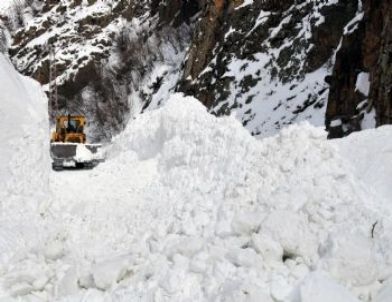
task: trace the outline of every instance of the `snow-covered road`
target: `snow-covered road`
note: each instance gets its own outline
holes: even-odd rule
[[[154,162],[148,162],[140,163],[136,162],[131,165],[125,165],[117,167],[113,170],[107,166],[103,165],[93,170],[67,170],[60,173],[53,172],[51,176],[52,182],[52,190],[56,195],[51,205],[51,210],[56,220],[63,223],[69,236],[67,240],[77,247],[77,256],[82,255],[91,260],[109,255],[125,248],[134,238],[142,235],[146,227],[146,221],[140,221],[138,209],[143,200],[143,191],[148,187],[157,171]]]

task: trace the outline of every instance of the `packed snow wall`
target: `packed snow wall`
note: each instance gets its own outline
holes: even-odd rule
[[[4,55],[0,54],[0,81],[1,85],[0,94],[0,142],[0,202],[2,209],[1,215],[7,215],[8,211],[16,208],[30,210],[34,209],[47,198],[49,185],[49,130],[46,97],[38,83],[19,74]]]

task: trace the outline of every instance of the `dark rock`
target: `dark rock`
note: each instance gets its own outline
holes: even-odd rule
[[[337,54],[336,62],[332,79],[326,118],[326,125],[330,132],[330,137],[339,137],[362,129],[361,122],[365,114],[374,108],[376,112],[376,125],[380,125],[392,123],[392,13],[392,0],[380,1],[365,0],[364,5],[364,17],[361,23],[354,25],[358,27],[354,32],[344,37],[341,48]],[[367,72],[370,76],[370,94],[365,107],[358,108],[358,105],[367,98],[355,90],[357,77],[360,72]],[[339,132],[332,129],[331,122],[338,119],[342,124]]]

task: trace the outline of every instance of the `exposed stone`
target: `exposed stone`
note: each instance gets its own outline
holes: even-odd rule
[[[351,132],[360,130],[360,123],[357,108],[358,104],[364,100],[364,96],[355,91],[357,77],[360,72],[364,70],[362,51],[363,32],[362,28],[365,24],[361,23],[358,30],[344,38],[340,49],[337,55],[334,72],[331,83],[329,98],[326,115],[326,124],[328,129],[330,129],[330,138],[340,137],[342,133],[350,134]],[[333,129],[334,123],[331,122],[338,120],[338,129]],[[342,129],[344,126],[345,130]]]
[[[196,78],[202,70],[206,67],[207,63],[211,60],[213,55],[212,51],[217,42],[221,37],[224,31],[223,28],[224,14],[229,4],[229,0],[215,0],[210,2],[204,11],[202,18],[195,32],[191,48],[188,55],[188,59],[185,65],[183,78],[188,79],[189,76],[192,79]]]
[[[94,133],[89,134],[89,141],[102,141],[107,140],[122,129],[130,110],[126,93],[128,83],[119,81],[110,81],[103,76],[102,66],[114,50],[121,46],[115,30],[106,29],[121,16],[129,20],[145,13],[148,9],[143,1],[120,1],[113,4],[110,10],[101,11],[99,10],[70,24],[78,7],[83,5],[81,0],[70,1],[70,3],[51,0],[45,1],[37,21],[13,33],[13,44],[9,51],[12,59],[19,71],[34,78],[44,85],[49,83],[49,68],[51,63],[56,66],[57,85],[59,94],[57,105],[53,100],[49,104],[49,111],[52,121],[57,114],[62,112],[81,113],[85,114],[94,125]],[[68,51],[70,45],[87,45],[92,45],[83,52],[71,47]],[[31,42],[45,34],[49,36],[45,44]],[[72,26],[73,30],[60,35],[52,33],[67,27]],[[57,54],[54,61],[50,63],[50,47],[54,47]],[[125,73],[118,75],[110,75],[118,78],[126,77]],[[95,4],[96,0],[89,0],[87,6]],[[90,94],[94,94],[94,103],[91,99]],[[120,74],[125,70],[119,70]]]
[[[342,31],[346,25],[354,16],[358,6],[358,0],[347,0],[349,1],[339,2],[335,5],[324,7],[322,8],[320,13],[324,16],[324,22],[319,26],[314,29],[311,41],[314,46],[310,51],[308,55],[307,62],[307,71],[313,71],[319,68],[331,57],[340,41],[343,32]]]
[[[238,105],[235,101],[232,107],[218,105],[225,102],[231,94],[230,87],[235,79],[224,77],[228,65],[234,58],[244,60],[254,61],[257,54],[267,53],[269,47],[279,49],[277,58],[272,58],[266,66],[260,66],[261,69],[269,69],[272,79],[277,79],[283,83],[290,83],[293,79],[300,78],[324,65],[332,56],[341,39],[344,26],[355,16],[358,0],[340,1],[335,5],[324,7],[320,12],[324,19],[323,24],[315,26],[316,20],[309,20],[312,31],[312,39],[306,40],[300,33],[304,26],[299,26],[307,15],[315,9],[315,3],[306,3],[302,1],[291,1],[267,0],[254,2],[251,9],[247,7],[236,9],[244,2],[234,1],[220,1],[219,6],[213,0],[208,4],[202,14],[194,35],[184,70],[183,80],[179,86],[179,90],[197,97],[209,108],[221,107],[213,112],[217,114],[227,114]],[[251,84],[246,78],[235,84],[240,86],[240,94],[257,84],[258,80],[253,80]],[[265,22],[260,26],[256,26],[261,11],[270,12]],[[311,96],[312,101],[305,101],[309,104],[297,109],[297,113],[311,105],[318,106],[318,101]],[[301,60],[295,57],[310,48],[310,52]],[[275,35],[271,37],[271,32],[279,28]],[[280,24],[284,18],[288,18],[286,23]],[[231,34],[227,36],[228,29],[232,30]],[[254,98],[247,97],[246,103]],[[293,7],[294,3],[303,3]],[[263,44],[267,39],[269,44]],[[258,74],[253,77],[259,79]]]
[[[161,24],[177,26],[184,22],[189,23],[190,19],[197,13],[199,12],[201,8],[205,5],[205,0],[191,0],[187,1],[179,0],[171,0],[165,1],[157,0],[153,0],[151,4],[152,14],[158,14]]]
[[[382,38],[377,64],[372,65],[376,68],[373,73],[373,80],[371,92],[371,98],[376,110],[376,121],[378,126],[392,123],[392,2],[391,0],[381,1],[381,8],[382,20],[383,20],[381,36]],[[368,37],[369,41],[372,37]],[[372,47],[373,43],[369,43]]]
[[[362,129],[361,122],[365,114],[375,107],[376,112],[376,125],[392,124],[392,0],[376,1],[366,0],[363,5],[364,17],[362,21],[354,25],[358,28],[344,37],[341,48],[337,54],[336,62],[332,79],[326,118],[326,125],[330,132],[330,138],[340,137]],[[369,98],[355,90],[357,77],[360,72],[370,73],[371,86]],[[358,106],[365,100],[367,100],[366,106]]]
[[[63,35],[52,34],[70,24],[80,6],[92,8],[97,0],[71,0],[67,1],[49,0],[42,4],[37,20],[12,33],[13,43],[9,51],[13,62],[22,73],[32,76],[44,85],[49,84],[49,44],[61,50],[60,59],[55,59],[58,79],[59,109],[80,110],[96,123],[95,140],[107,140],[125,125],[130,107],[129,100],[136,97],[142,100],[142,110],[149,108],[153,96],[165,83],[168,71],[158,74],[148,85],[147,92],[139,88],[139,82],[147,79],[162,55],[155,50],[163,43],[174,44],[175,52],[185,54],[184,48],[188,49],[186,59],[177,65],[178,75],[170,91],[177,90],[196,97],[214,114],[223,115],[240,110],[243,126],[254,123],[255,112],[267,105],[273,111],[281,111],[278,120],[272,122],[276,129],[297,121],[297,116],[308,118],[317,110],[323,114],[328,99],[325,123],[331,137],[339,137],[362,129],[362,119],[370,110],[375,109],[377,125],[392,123],[392,0],[363,0],[364,18],[352,24],[343,36],[344,27],[356,16],[360,1],[356,0],[323,1],[289,0],[261,0],[245,5],[244,0],[135,0],[113,1],[107,10],[98,10],[72,23],[72,30]],[[367,97],[355,89],[359,73],[370,73],[370,93]],[[322,69],[327,78],[313,83],[307,76]],[[119,62],[113,69],[102,71],[113,53]],[[136,27],[144,27],[137,35],[122,24],[133,25],[134,18],[139,18]],[[249,129],[256,136],[262,132],[265,120]],[[34,43],[34,39],[48,35],[46,44]],[[54,104],[50,104],[51,118],[55,115]],[[339,44],[336,60],[331,60]],[[77,48],[68,45],[84,46],[82,52]],[[279,96],[284,85],[286,92]],[[274,105],[267,104],[274,98]]]

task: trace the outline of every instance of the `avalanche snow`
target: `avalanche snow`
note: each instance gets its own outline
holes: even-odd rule
[[[22,202],[15,187],[5,188],[7,194],[14,194],[12,211],[6,212],[12,223],[2,222],[0,232],[0,247],[2,251],[0,266],[0,301],[248,301],[322,302],[327,301],[364,301],[385,302],[391,290],[392,256],[392,228],[389,199],[392,171],[389,167],[392,152],[391,127],[385,127],[357,134],[343,140],[327,141],[325,132],[306,123],[285,128],[278,135],[258,141],[232,116],[215,118],[196,99],[176,94],[162,108],[137,116],[107,150],[108,160],[92,171],[69,171],[50,174],[52,196],[46,193],[47,200],[32,219],[26,213],[27,204]],[[18,184],[32,193],[31,202],[45,200],[34,196],[34,187],[28,187],[38,170],[48,168],[37,165],[17,166]],[[4,249],[19,231],[20,217],[29,219],[29,237],[21,237],[18,248]],[[45,159],[48,153],[41,137],[36,137],[36,145],[40,144],[40,156]],[[2,111],[13,112],[13,107],[3,107],[4,92],[0,92]],[[32,139],[32,128],[16,128]],[[4,195],[2,202],[10,200],[9,195]],[[46,113],[41,112],[39,117],[46,120]],[[38,121],[32,114],[31,125]],[[26,155],[20,160],[31,161]],[[1,168],[8,163],[3,159]]]

